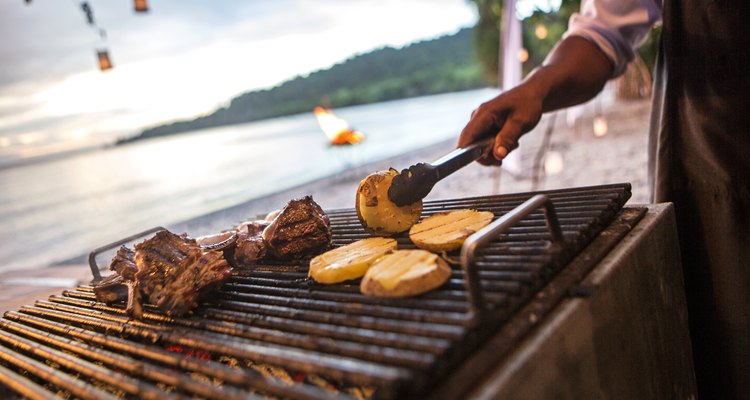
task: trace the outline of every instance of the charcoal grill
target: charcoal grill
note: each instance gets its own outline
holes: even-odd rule
[[[493,359],[501,357],[564,295],[586,295],[577,283],[642,216],[644,209],[622,208],[630,196],[629,183],[552,191],[425,202],[423,216],[452,209],[473,208],[492,211],[497,217],[484,236],[475,235],[458,251],[447,255],[456,262],[450,280],[439,289],[417,297],[404,299],[382,299],[360,295],[357,282],[323,286],[306,279],[309,260],[294,262],[273,262],[234,271],[231,279],[187,318],[172,318],[147,305],[142,321],[128,319],[123,306],[97,303],[90,285],[82,285],[5,314],[0,323],[0,381],[12,392],[31,398],[48,398],[58,394],[84,399],[197,397],[226,399],[270,396],[305,399],[364,397],[386,398],[455,397],[460,384],[449,390],[433,390],[449,375],[454,382],[472,370],[460,366],[488,337],[506,331]],[[335,247],[367,237],[353,209],[329,211]],[[105,248],[94,251],[91,262],[93,277],[101,278],[95,255]],[[406,235],[397,236],[399,248],[415,248]],[[589,247],[593,239],[606,227],[608,234]],[[544,288],[545,299],[534,298]],[[586,249],[586,257],[576,257]]]

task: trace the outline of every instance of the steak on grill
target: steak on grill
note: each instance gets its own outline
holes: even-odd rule
[[[154,237],[135,245],[135,261],[137,268],[135,283],[138,290],[150,304],[154,304],[169,315],[180,316],[195,308],[201,295],[219,286],[231,276],[231,268],[220,251],[203,251],[194,239],[182,237],[165,230],[156,233]]]
[[[270,253],[274,256],[281,259],[297,259],[309,255],[318,253],[331,246],[332,234],[329,218],[318,204],[314,202],[311,196],[307,196],[301,199],[292,200],[283,208],[279,214],[263,232],[262,237]]]

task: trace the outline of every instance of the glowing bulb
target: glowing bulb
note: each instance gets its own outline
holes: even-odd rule
[[[523,48],[518,51],[517,56],[520,62],[525,62],[528,60],[529,56],[529,55],[528,51],[524,48]]]
[[[594,117],[593,123],[594,133],[596,137],[601,137],[605,136],[608,132],[608,124],[606,119],[602,116]]]
[[[97,50],[97,55],[100,71],[104,71],[108,70],[112,68],[112,63],[106,50]]]
[[[134,10],[137,12],[147,12],[148,10],[148,5],[147,0],[134,0]]]
[[[0,148],[5,148],[10,146],[11,145],[11,141],[9,138],[5,137],[0,137]]]
[[[546,174],[550,175],[554,175],[559,174],[563,170],[564,164],[563,157],[561,153],[556,151],[549,151],[545,156],[544,167]]]
[[[548,35],[548,30],[545,25],[541,24],[536,26],[535,30],[535,34],[538,39],[545,39]]]

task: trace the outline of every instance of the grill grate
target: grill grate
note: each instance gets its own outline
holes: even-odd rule
[[[297,263],[271,263],[234,271],[232,278],[188,318],[170,318],[147,306],[142,321],[128,319],[122,306],[96,303],[91,286],[83,285],[6,314],[0,322],[0,381],[13,391],[29,398],[48,398],[57,394],[82,398],[167,398],[172,397],[239,398],[271,396],[306,399],[340,397],[409,397],[427,391],[520,308],[614,219],[631,194],[629,183],[546,192],[555,208],[564,239],[562,244],[552,244],[542,210],[533,211],[477,252],[475,264],[484,310],[478,325],[467,294],[465,273],[456,266],[449,281],[439,289],[411,299],[387,299],[362,296],[356,283],[323,286],[307,280],[307,259]],[[530,198],[532,193],[425,202],[423,215],[463,208],[490,210],[499,218]],[[336,247],[367,237],[352,209],[329,211]],[[398,236],[399,248],[415,248],[405,235]]]

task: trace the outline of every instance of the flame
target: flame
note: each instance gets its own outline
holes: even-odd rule
[[[321,128],[328,137],[331,144],[336,145],[356,144],[364,140],[364,134],[360,132],[352,130],[346,121],[334,115],[331,111],[321,107],[314,107],[314,113]]]

